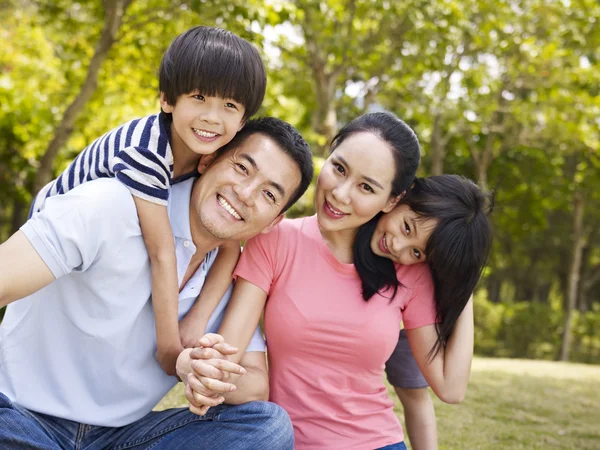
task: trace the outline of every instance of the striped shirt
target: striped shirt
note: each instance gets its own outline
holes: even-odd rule
[[[84,182],[100,178],[115,177],[125,185],[133,195],[156,204],[167,205],[170,187],[173,182],[173,155],[170,143],[170,116],[160,113],[133,120],[110,131],[94,141],[82,151],[57,179],[49,183],[38,193],[31,210],[36,212],[42,209],[47,197],[66,193]]]

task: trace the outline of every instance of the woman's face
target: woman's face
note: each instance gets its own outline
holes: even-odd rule
[[[331,154],[324,164],[318,179],[315,200],[319,225],[324,231],[338,231],[355,229],[367,222],[382,210],[386,212],[392,210],[399,198],[391,198],[392,183],[396,172],[395,163],[390,146],[371,132],[360,132],[348,136]]]
[[[401,264],[406,265],[421,263],[426,261],[425,247],[437,223],[437,219],[422,219],[405,204],[400,204],[389,213],[382,216],[378,223],[375,231],[371,240],[371,248],[374,253]]]

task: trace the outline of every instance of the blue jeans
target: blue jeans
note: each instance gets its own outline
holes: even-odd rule
[[[12,403],[0,392],[0,450],[31,449],[58,450],[63,449],[96,450],[109,448],[113,450],[132,449],[208,449],[212,450],[225,449],[231,450],[254,449],[293,450],[293,431],[290,419],[284,409],[270,402],[252,402],[241,405],[222,405],[210,408],[204,417],[197,416],[185,408],[171,409],[159,412],[151,412],[141,419],[124,427],[104,427],[88,425],[33,412]]]
[[[407,448],[403,441],[398,443],[392,444],[391,444],[376,450],[407,450]]]

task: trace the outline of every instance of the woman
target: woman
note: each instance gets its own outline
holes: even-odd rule
[[[458,321],[450,338],[438,337],[436,305],[434,299],[434,281],[426,264],[396,265],[386,257],[389,247],[385,239],[381,251],[385,256],[373,255],[370,248],[371,236],[379,214],[392,211],[412,182],[419,160],[419,146],[415,133],[404,123],[388,112],[364,115],[346,125],[333,140],[331,153],[320,173],[315,197],[317,216],[284,221],[272,231],[248,242],[236,271],[238,281],[221,332],[227,342],[243,350],[246,346],[266,304],[264,325],[268,343],[271,400],[283,406],[289,413],[295,428],[296,449],[349,449],[404,448],[402,430],[382,380],[384,363],[394,350],[403,320],[418,364],[434,391],[440,396],[464,395],[471,361],[473,336],[472,311],[468,307]],[[428,235],[436,228],[433,219],[423,219],[417,224],[411,222],[419,245],[427,252]]]

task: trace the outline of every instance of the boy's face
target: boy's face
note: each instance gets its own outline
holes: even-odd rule
[[[198,155],[212,154],[218,149],[231,141],[235,135],[244,125],[245,106],[231,99],[224,99],[220,97],[206,97],[195,91],[178,97],[175,105],[169,105],[161,92],[161,105],[164,112],[172,114],[171,143],[174,154],[179,154],[191,152]]]

